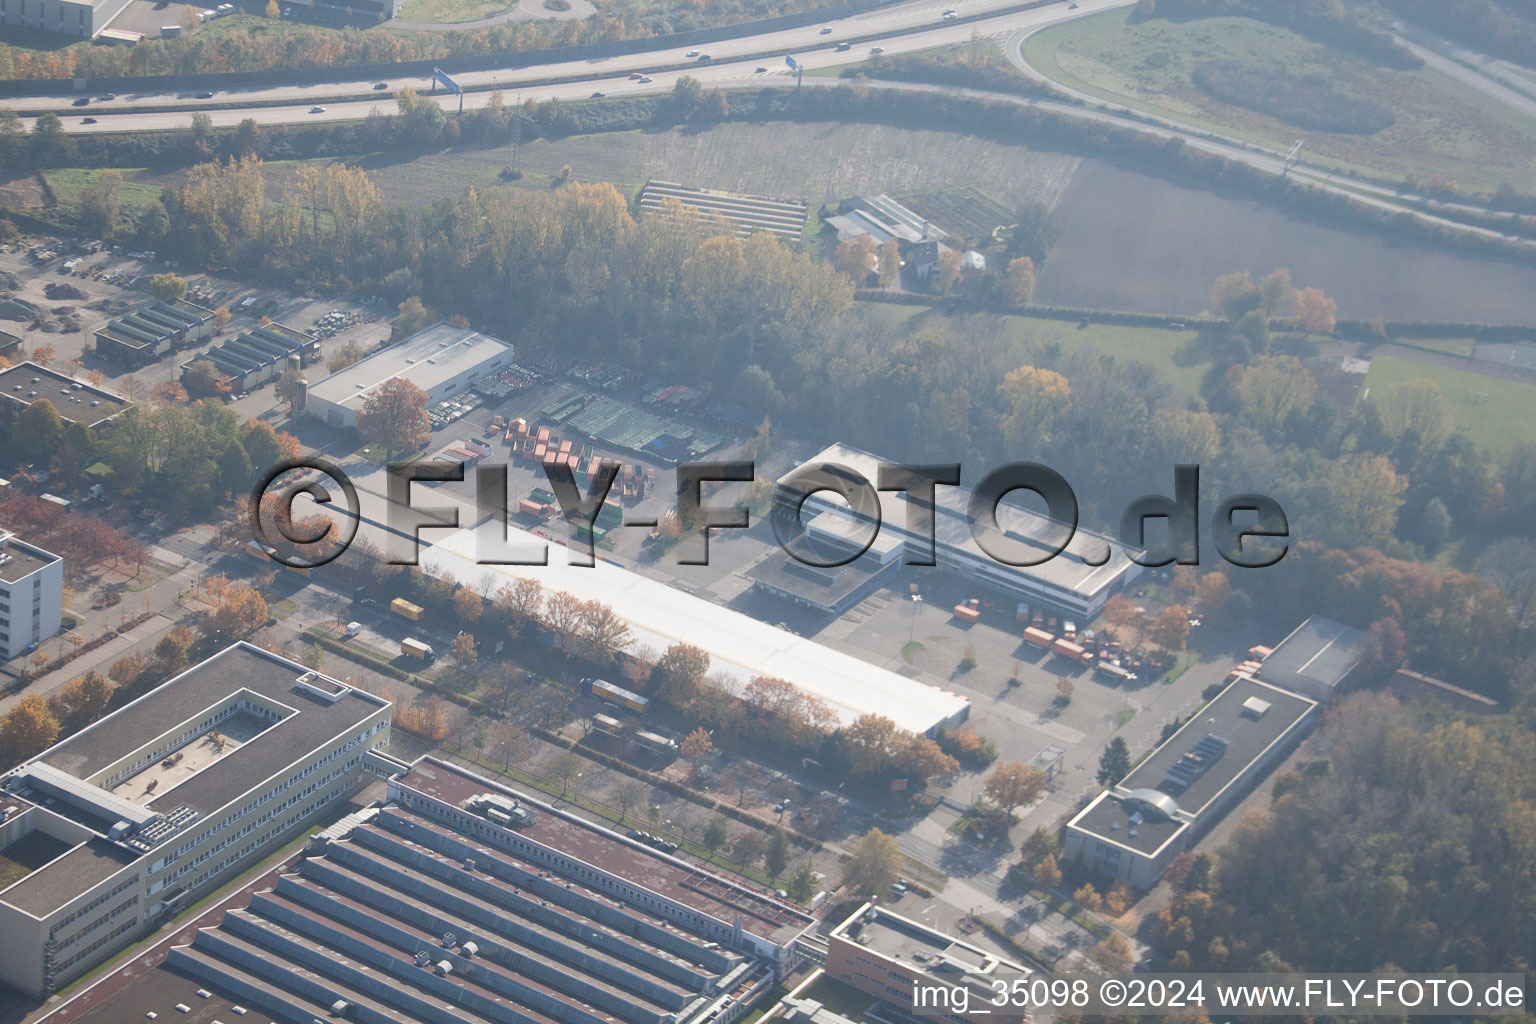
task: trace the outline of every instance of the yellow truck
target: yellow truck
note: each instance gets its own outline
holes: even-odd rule
[[[391,611],[414,622],[420,621],[425,611],[421,607],[402,598],[396,598],[391,603],[390,607]]]

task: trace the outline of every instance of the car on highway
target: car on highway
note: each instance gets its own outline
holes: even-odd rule
[[[957,12],[953,9],[947,9],[942,12],[942,18],[945,20],[952,20],[958,17]]]
[[[690,50],[685,53],[685,57],[692,58],[698,57],[701,51],[697,50]]]
[[[97,123],[97,119],[93,117],[87,117],[82,119],[81,124],[86,125],[93,124]]]
[[[109,101],[114,100],[117,98],[115,93],[108,92],[102,94],[97,97],[97,101]]]
[[[90,97],[79,97],[73,101],[73,106],[80,107],[87,106],[90,102]]]
[[[594,91],[591,95],[591,99],[598,99],[605,98],[605,94],[601,91]]]
[[[323,113],[327,110],[324,106],[316,105],[309,108],[309,114],[318,114]]]
[[[374,84],[372,88],[377,91],[378,90],[384,90],[388,88],[388,83],[380,81]]]
[[[697,61],[701,63],[712,61],[712,57],[708,54],[701,54],[697,57]]]
[[[203,99],[209,99],[214,97],[215,93],[211,91],[203,91],[196,94],[196,98]]]
[[[769,70],[766,67],[760,66],[755,68],[754,73],[759,74],[765,73]]]
[[[882,46],[874,46],[869,51],[871,55],[877,56],[883,54],[886,49]]]
[[[839,42],[836,47],[836,52],[845,52],[851,49],[852,44],[849,42]]]
[[[649,84],[654,80],[649,76],[641,76],[638,80],[638,84]]]
[[[832,34],[833,30],[832,26],[826,26],[820,29],[820,34],[825,35]]]
[[[647,76],[640,72],[635,72],[628,76],[630,81],[638,81]]]

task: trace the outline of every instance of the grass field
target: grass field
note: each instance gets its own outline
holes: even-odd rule
[[[143,205],[159,197],[165,181],[163,177],[141,168],[121,168],[117,171],[124,177],[119,192],[120,201],[124,204]],[[81,191],[88,186],[95,183],[104,169],[76,168],[56,168],[44,172],[49,184],[61,204],[71,205],[76,202]]]
[[[515,6],[515,0],[405,0],[396,15],[400,21],[428,23],[454,23],[472,21],[510,10]]]
[[[1504,453],[1518,440],[1536,437],[1536,388],[1522,383],[1390,357],[1372,359],[1364,389],[1372,391],[1409,380],[1431,380],[1438,386],[1458,425],[1464,428],[1473,442],[1492,451],[1496,456]]]
[[[1303,138],[1309,158],[1398,180],[1412,174],[1419,182],[1454,181],[1464,188],[1487,192],[1505,183],[1525,192],[1536,192],[1536,128],[1515,112],[1434,70],[1394,70],[1305,39],[1285,29],[1247,18],[1218,17],[1176,21],[1160,18],[1134,21],[1126,9],[1072,21],[1034,34],[1026,43],[1025,56],[1040,72],[1073,88],[1098,97],[1281,148]],[[1392,125],[1372,135],[1358,135],[1302,129],[1272,116],[1212,99],[1191,78],[1195,67],[1212,60],[1281,65],[1296,74],[1321,76],[1341,92],[1385,106],[1396,118]]]
[[[1131,327],[1091,323],[1080,330],[1076,323],[1021,314],[978,314],[988,319],[999,318],[1017,345],[1022,359],[1026,345],[1059,344],[1064,351],[1086,350],[1149,363],[1158,367],[1182,393],[1192,398],[1198,396],[1201,382],[1211,366],[1202,356],[1193,356],[1197,332],[1145,327]],[[880,303],[861,302],[856,305],[857,316],[878,318],[890,325],[915,329],[927,322],[939,323],[956,314],[931,309]]]

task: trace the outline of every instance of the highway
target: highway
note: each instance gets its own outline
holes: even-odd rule
[[[867,67],[872,82],[885,89],[972,96],[1031,107],[1167,139],[1180,138],[1186,146],[1278,175],[1285,172],[1313,187],[1384,210],[1409,214],[1421,222],[1536,249],[1536,242],[1456,219],[1457,212],[1496,212],[1462,203],[1449,204],[1393,186],[1349,177],[1304,160],[1288,168],[1285,152],[1104,101],[1047,78],[1023,58],[1022,45],[1034,32],[1069,20],[1129,6],[1134,0],[1066,0],[1018,11],[1018,0],[912,0],[835,20],[702,44],[711,61],[700,63],[683,47],[613,57],[461,73],[454,80],[475,91],[463,95],[464,110],[488,105],[492,87],[501,89],[505,103],[650,95],[670,92],[682,76],[691,76],[707,88],[733,89],[793,86],[796,76],[784,59],[790,53],[807,72],[845,67],[869,61],[876,47],[889,57],[982,38],[997,40],[1013,65],[1066,95],[1070,102],[878,80],[878,64]],[[189,91],[127,93],[80,108],[70,105],[80,94],[0,99],[0,105],[28,111],[55,110],[70,133],[157,131],[187,127],[193,111],[205,111],[215,128],[233,127],[247,118],[264,125],[351,121],[395,111],[394,91],[409,85],[427,93],[431,80],[417,77],[385,80],[364,79],[332,83],[219,89],[206,98]],[[830,87],[846,80],[812,74],[802,80],[805,87]],[[435,99],[445,110],[457,109],[460,99],[439,89]],[[849,49],[838,51],[839,41],[856,39]]]
[[[660,66],[691,63],[685,47],[605,58],[456,74],[454,80],[467,89],[501,88],[508,101],[589,98],[595,90],[614,97],[668,92],[685,73],[710,86],[763,80],[765,75],[791,75],[783,56],[791,53],[809,69],[847,65],[867,60],[877,44],[893,55],[969,40],[974,34],[999,37],[1130,4],[1131,0],[1080,0],[982,18],[988,13],[1018,6],[1020,0],[912,0],[824,23],[718,41],[700,46],[713,60],[679,70],[650,72]],[[261,125],[361,119],[375,108],[394,113],[393,92],[407,85],[425,92],[431,83],[426,77],[386,80],[386,90],[375,90],[376,78],[335,83],[218,89],[211,97],[199,97],[198,90],[122,93],[112,100],[93,99],[87,108],[71,106],[80,93],[0,99],[0,105],[27,111],[54,110],[72,133],[160,130],[187,126],[191,112],[206,109],[216,127],[231,126],[250,116]],[[486,105],[489,91],[466,93],[465,109]],[[458,99],[438,91],[444,109],[457,109]],[[835,48],[842,39],[864,39],[841,53]],[[647,73],[654,81],[642,84],[628,77],[635,72]],[[556,79],[571,79],[562,85],[534,85]],[[953,21],[942,16],[949,8],[957,14]],[[323,113],[309,113],[314,105],[326,106]],[[85,117],[96,118],[96,124],[83,124]]]

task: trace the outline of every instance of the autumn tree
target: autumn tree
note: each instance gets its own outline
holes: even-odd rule
[[[696,773],[700,770],[713,753],[713,742],[708,731],[701,727],[697,727],[685,737],[679,746],[679,751],[682,756],[691,763]]]
[[[611,663],[633,642],[628,623],[614,611],[612,607],[600,601],[594,600],[581,603],[578,615],[577,632],[581,650],[590,660],[603,664]]]
[[[869,832],[852,843],[848,862],[845,867],[844,883],[855,898],[862,898],[885,893],[899,878],[902,861],[900,851],[895,838],[873,827]]]
[[[983,791],[1004,813],[1009,814],[1018,806],[1033,803],[1045,793],[1048,777],[1045,772],[1016,761],[999,765],[984,783]]]
[[[1309,287],[1294,290],[1290,298],[1290,315],[1301,329],[1307,333],[1328,335],[1334,332],[1337,322],[1337,303],[1318,288]]]
[[[49,708],[64,732],[73,732],[96,720],[106,710],[115,688],[107,677],[96,671],[91,671],[67,684],[49,698]]]
[[[356,416],[357,429],[367,440],[385,448],[387,461],[391,461],[396,451],[413,452],[425,446],[430,437],[430,422],[426,411],[428,394],[402,376],[388,380],[370,394]]]
[[[11,761],[19,761],[32,757],[51,746],[59,736],[60,726],[44,698],[36,694],[26,694],[0,719],[0,747]]]
[[[807,903],[815,893],[818,876],[812,864],[807,861],[802,863],[788,882],[785,887],[790,899],[801,904]]]
[[[880,287],[886,289],[899,282],[901,265],[900,244],[895,238],[891,238],[879,247],[877,254],[877,275]]]
[[[1101,754],[1096,778],[1099,784],[1106,787],[1112,786],[1128,775],[1131,769],[1131,761],[1129,749],[1123,738],[1115,735],[1109,741]]]
[[[337,373],[361,360],[366,354],[361,344],[354,339],[350,339],[339,348],[335,350],[327,361],[326,368],[331,373]]]
[[[48,399],[39,399],[29,405],[17,416],[11,429],[10,448],[18,462],[49,465],[65,431],[64,424],[54,405]]]
[[[419,297],[411,296],[401,302],[398,307],[397,316],[392,326],[391,341],[396,341],[410,336],[424,329],[432,323],[432,314],[423,304]]]
[[[212,360],[204,358],[195,358],[187,366],[182,375],[182,383],[189,396],[206,397],[228,394],[231,390],[229,379]]]
[[[1036,880],[1048,889],[1053,889],[1060,885],[1062,880],[1062,875],[1055,854],[1048,854],[1032,866],[1031,872]]]
[[[478,659],[478,655],[475,638],[467,632],[460,632],[454,638],[450,645],[449,654],[460,670],[467,670],[475,664]]]
[[[184,299],[188,290],[188,284],[185,279],[173,273],[162,273],[154,275],[151,279],[149,287],[151,295],[158,299],[166,301]]]
[[[1311,405],[1316,394],[1316,383],[1311,373],[1293,356],[1260,356],[1242,371],[1235,387],[1242,411],[1258,429],[1268,434],[1277,433],[1291,412],[1305,410]]]
[[[960,252],[941,245],[937,256],[936,275],[936,282],[941,295],[946,295],[962,278],[962,258]]]
[[[1028,255],[1012,259],[1008,264],[1004,278],[1004,299],[1009,305],[1020,306],[1029,302],[1036,283],[1036,276],[1034,262]]]
[[[753,827],[737,831],[731,841],[731,857],[741,867],[750,867],[763,857],[768,843],[761,832]]]
[[[863,286],[871,271],[876,267],[878,256],[878,246],[872,235],[860,234],[839,244],[834,256],[834,262],[837,269],[851,280],[857,288]]]
[[[453,594],[452,603],[455,617],[460,621],[467,624],[478,622],[484,613],[484,600],[478,593],[467,587],[461,587]]]
[[[1181,651],[1186,647],[1190,629],[1188,608],[1172,604],[1156,616],[1148,630],[1148,636],[1155,643],[1169,651]]]
[[[262,596],[255,588],[242,584],[236,584],[229,587],[214,609],[210,620],[214,629],[226,637],[239,637],[247,635],[268,621],[269,615],[267,604]]]
[[[698,647],[683,643],[675,643],[668,648],[652,669],[651,679],[655,694],[660,699],[679,707],[694,697],[709,668],[709,655]]]

